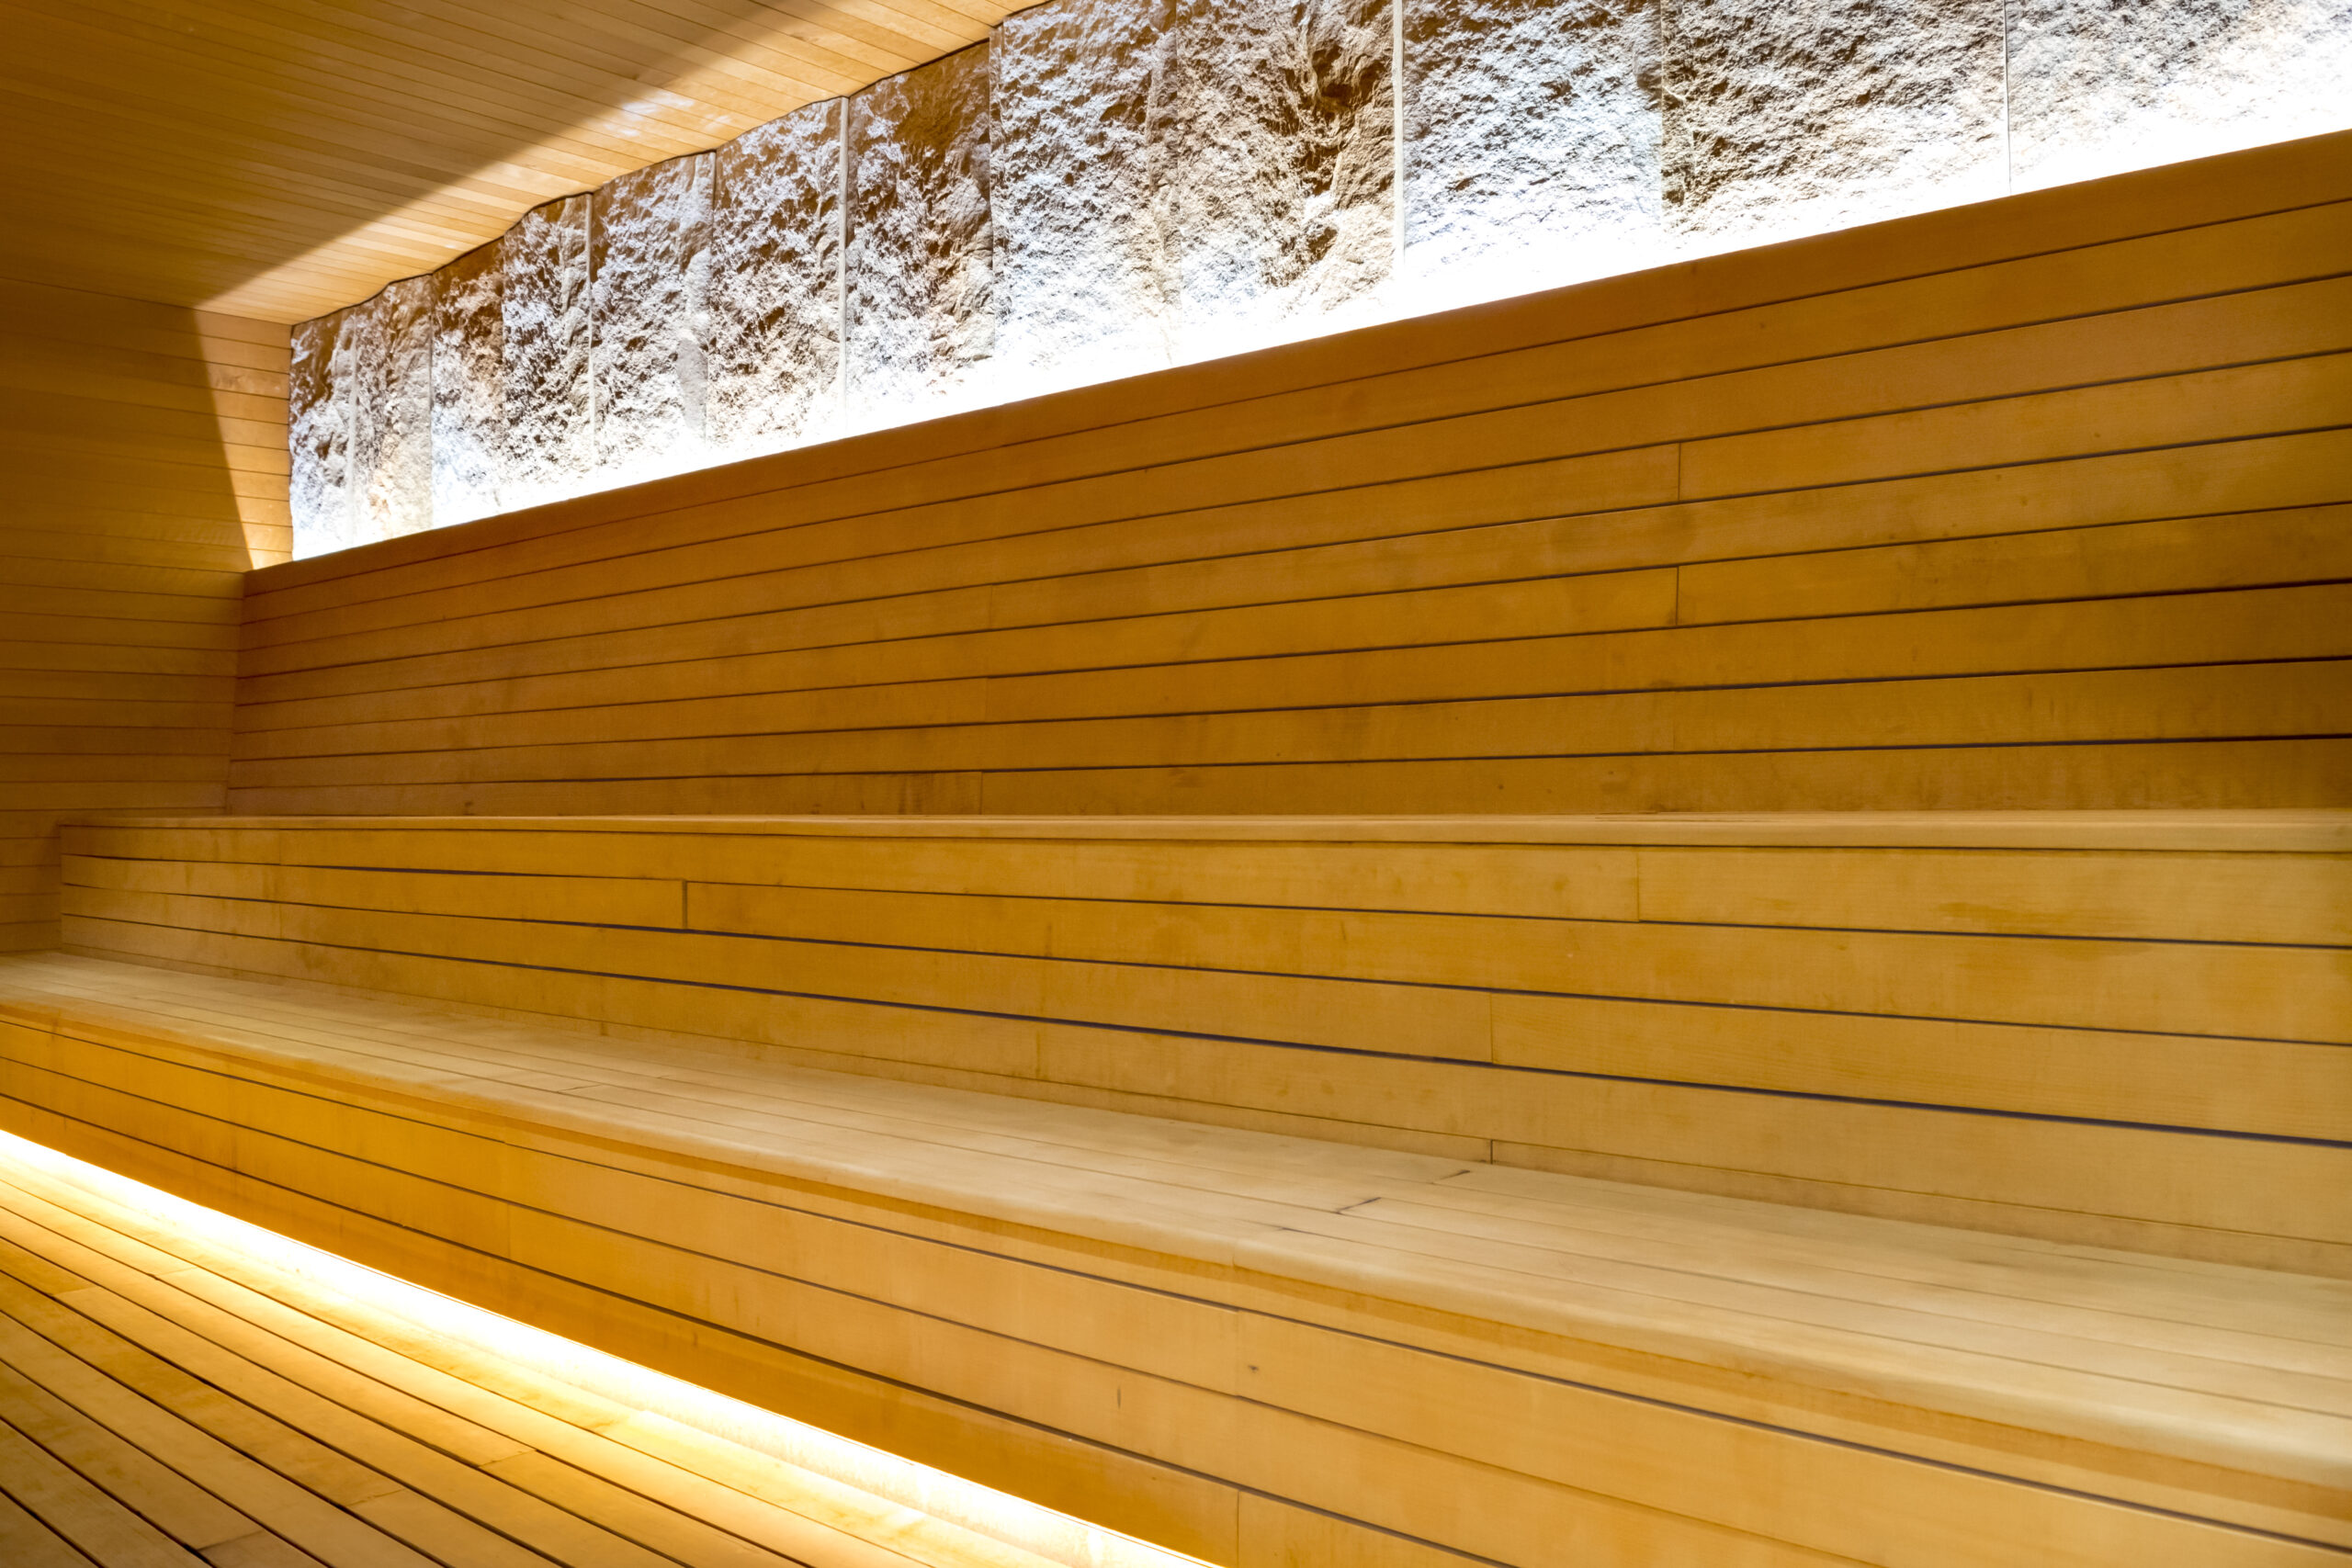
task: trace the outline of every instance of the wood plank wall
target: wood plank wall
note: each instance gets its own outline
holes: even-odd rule
[[[889,432],[258,572],[249,589],[231,803],[263,812],[1377,812],[2319,806],[2352,797],[2352,135],[2337,135],[1907,220]]]
[[[281,326],[75,290],[0,280],[0,446],[9,475],[0,515],[0,950],[52,946],[57,939],[57,819],[63,811],[219,808],[223,800],[241,585],[248,567],[286,559],[291,538],[286,499],[286,330]]]

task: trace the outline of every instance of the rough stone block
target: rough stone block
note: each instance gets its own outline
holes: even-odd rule
[[[338,398],[334,356],[345,310],[297,323],[291,333],[288,389],[289,442],[289,501],[293,529],[293,555],[299,558],[321,554],[350,544],[348,482],[348,435],[345,406]]]
[[[2018,189],[2054,185],[2352,126],[2352,0],[2014,0],[2009,21],[2009,100],[2012,177]]]
[[[994,349],[997,312],[989,166],[992,83],[990,47],[983,43],[872,85],[850,102],[847,241],[847,386],[850,418],[858,424],[887,422],[987,399],[986,371]]]
[[[1535,289],[1652,265],[1665,254],[1660,195],[1660,0],[1403,0],[1406,80],[1403,146],[1406,273],[1416,306],[1427,309]]]
[[[511,509],[579,493],[591,486],[596,455],[590,355],[593,343],[591,296],[591,198],[581,195],[543,205],[525,214],[500,242],[504,345],[507,465],[501,502]]]
[[[432,527],[432,372],[435,333],[434,278],[428,276],[397,281],[346,314],[345,332],[351,342],[348,417],[353,531],[358,540],[388,537]]]
[[[839,422],[841,393],[843,103],[831,99],[757,128],[716,151],[709,294],[707,434],[732,457],[822,436]]]
[[[1928,208],[1994,197],[2005,192],[2003,0],[1665,0],[1664,195],[1669,225],[1690,249],[1713,250],[1868,222]]]
[[[712,156],[698,153],[650,166],[611,180],[593,192],[592,246],[594,344],[591,355],[599,485],[626,483],[699,465],[705,457],[707,297],[710,267]]]
[[[1310,330],[1314,319],[1366,300],[1391,274],[1396,252],[1394,22],[1389,0],[1172,0],[1153,129],[1162,146],[1159,187],[1162,231],[1172,246],[1179,300],[1178,355],[1191,359]]]
[[[1168,0],[1058,0],[1009,16],[993,39],[998,89],[990,197],[1001,272],[998,359],[1001,393],[1011,396],[1137,373],[1168,363],[1174,286],[1159,197],[1162,150],[1154,135],[1155,100],[1167,36]]]
[[[441,268],[434,275],[437,299],[433,368],[432,451],[434,518],[437,526],[492,514],[499,509],[505,456],[504,356],[501,243],[484,245]]]

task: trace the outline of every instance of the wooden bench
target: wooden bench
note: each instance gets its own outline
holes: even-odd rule
[[[2351,813],[2305,812],[1471,818],[174,818],[69,828],[65,933],[77,951],[248,975],[361,985],[645,1035],[754,1043],[777,1061],[1410,1152],[2315,1273],[2352,1274]]]
[[[738,1053],[638,1045],[389,999],[51,955],[9,960],[4,974],[9,1122],[40,1140],[651,1364],[1222,1562],[1558,1561],[2320,1563],[2351,1542],[2346,1283],[1650,1189],[783,1066]]]

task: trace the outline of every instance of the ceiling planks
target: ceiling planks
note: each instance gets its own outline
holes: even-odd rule
[[[0,0],[0,208],[13,219],[0,275],[284,323],[364,299],[391,279],[429,270],[502,232],[526,208],[673,155],[708,148],[812,100],[837,96],[977,40],[1015,6],[992,0]]]

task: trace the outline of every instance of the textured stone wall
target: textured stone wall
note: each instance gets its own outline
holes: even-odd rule
[[[997,315],[995,243],[989,175],[993,107],[992,44],[984,43],[875,85],[849,103],[845,272],[849,417],[862,423],[920,416],[926,405],[970,392],[994,352]]]
[[[526,506],[579,492],[595,484],[596,461],[591,351],[594,339],[590,265],[593,197],[582,194],[532,209],[499,242],[505,440],[498,486],[502,509]],[[297,555],[305,553],[297,524]]]
[[[1412,289],[1438,302],[1636,269],[1667,254],[1662,212],[1661,9],[1649,0],[1404,0],[1405,8],[1404,260]],[[1541,271],[1540,282],[1528,282],[1531,263]]]
[[[591,378],[596,468],[608,482],[624,482],[706,463],[706,373],[713,156],[701,154],[664,162],[615,179],[593,193],[591,220]]]
[[[442,525],[466,521],[498,512],[506,444],[503,244],[495,243],[481,247],[435,273],[436,315],[432,369],[431,522]]]
[[[708,292],[707,434],[715,448],[732,456],[821,438],[831,432],[840,414],[843,299],[842,265],[844,103],[832,99],[762,126],[718,150]]]
[[[671,161],[531,211],[494,244],[295,331],[290,433],[297,554],[309,554],[855,431],[1354,324],[2352,124],[2352,0],[1057,0],[1011,17],[988,42],[765,125],[709,153]]]
[[[1169,10],[1167,0],[1107,0],[1040,6],[1006,18],[991,44],[997,87],[991,188],[998,263],[996,377],[1009,395],[1158,367],[1170,362],[1177,297],[1160,176]]]
[[[1985,199],[2007,190],[2003,145],[2004,0],[1671,0],[1663,7],[1661,180],[1668,231],[1714,244],[1750,243],[1867,222],[1927,207]]]

